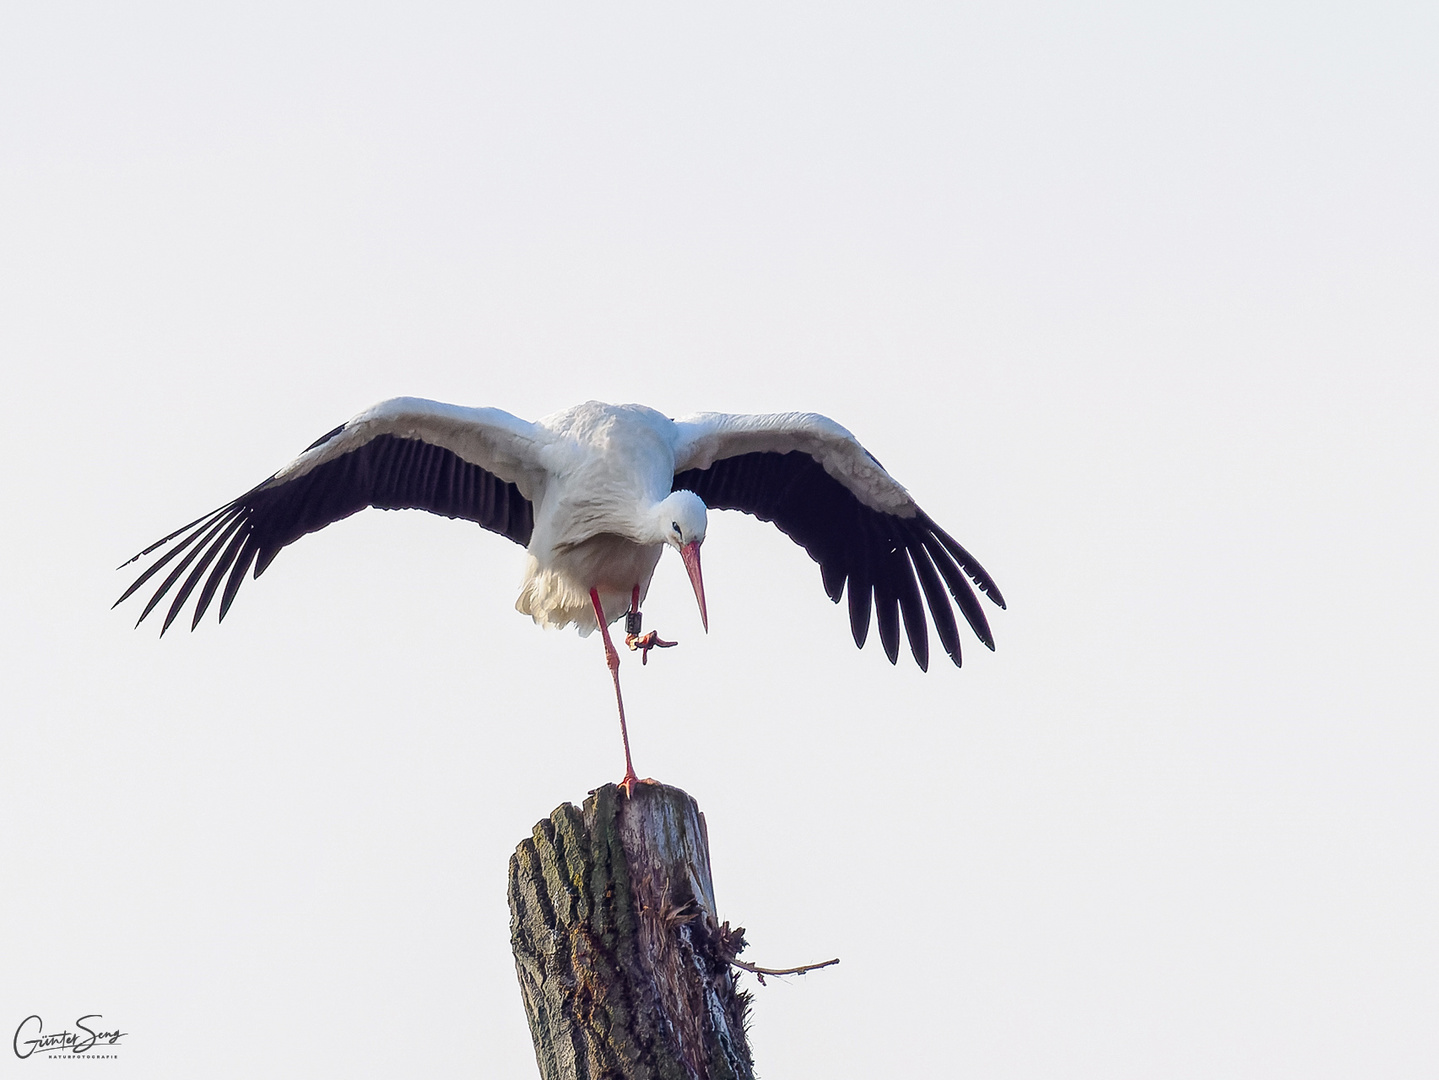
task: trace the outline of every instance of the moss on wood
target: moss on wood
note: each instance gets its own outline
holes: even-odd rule
[[[743,933],[716,919],[703,815],[685,791],[661,785],[640,785],[628,799],[611,783],[593,793],[581,810],[565,803],[537,825],[510,860],[511,944],[542,1078],[552,1080],[752,1080],[753,1068],[744,1032],[748,995],[736,989],[730,962],[743,947]]]

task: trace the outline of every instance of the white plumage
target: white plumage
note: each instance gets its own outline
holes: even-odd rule
[[[645,406],[608,406],[591,402],[538,421],[538,457],[546,466],[542,492],[534,499],[535,517],[517,609],[545,627],[575,625],[586,635],[597,627],[589,590],[597,589],[607,618],[617,619],[631,607],[633,588],[638,585],[642,602],[665,543],[673,539],[672,523],[679,518],[685,540],[703,541],[706,525],[704,507],[670,491],[674,474],[673,422]]]

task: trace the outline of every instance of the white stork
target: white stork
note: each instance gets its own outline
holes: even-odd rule
[[[874,610],[884,652],[896,663],[901,620],[919,668],[928,667],[928,634],[922,595],[944,650],[958,667],[962,657],[951,597],[981,642],[994,648],[987,620],[966,575],[1002,609],[1003,597],[981,564],[931,519],[846,429],[818,414],[735,415],[704,413],[673,420],[645,406],[587,403],[532,423],[493,408],[469,408],[412,398],[382,402],[322,436],[287,466],[251,490],[144,549],[129,562],[159,553],[117,604],[173,563],[136,622],[137,626],[174,590],[161,630],[167,630],[198,586],[191,628],[196,626],[224,582],[217,616],[223,620],[250,565],[257,579],[285,545],[366,508],[417,509],[474,522],[527,547],[526,568],[516,608],[545,627],[576,625],[583,636],[599,627],[615,687],[626,760],[625,790],[638,781],[632,765],[610,623],[627,616],[627,645],[643,651],[672,644],[640,631],[639,608],[665,544],[680,552],[708,630],[700,558],[709,508],[740,510],[775,524],[818,561],[825,590],[837,604],[846,590],[854,642],[863,647]]]

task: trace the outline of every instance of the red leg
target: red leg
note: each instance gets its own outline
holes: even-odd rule
[[[591,588],[590,595],[604,643],[607,665],[611,672],[614,683],[626,763],[626,773],[619,786],[628,795],[632,794],[633,784],[640,782],[633,768],[628,740],[625,716],[618,674],[620,658],[611,641],[601,603],[596,589]]]

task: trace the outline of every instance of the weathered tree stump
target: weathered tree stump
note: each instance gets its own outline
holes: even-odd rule
[[[753,1067],[743,1028],[750,995],[736,989],[731,962],[743,946],[743,929],[732,930],[716,916],[704,818],[691,796],[676,788],[642,783],[628,799],[611,783],[594,792],[581,810],[566,802],[538,824],[510,860],[509,892],[513,952],[541,1075],[546,1080],[753,1080]]]

